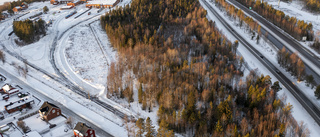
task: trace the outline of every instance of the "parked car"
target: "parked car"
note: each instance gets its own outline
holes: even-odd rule
[[[52,128],[56,127],[56,124],[50,124],[49,128]]]
[[[4,118],[4,116],[2,112],[0,112],[0,120],[3,120]]]
[[[88,12],[88,15],[91,15],[91,12]]]

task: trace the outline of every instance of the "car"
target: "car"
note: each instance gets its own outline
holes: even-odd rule
[[[276,71],[275,69],[276,73],[280,74],[280,71],[276,69]]]
[[[3,98],[2,99],[7,101],[10,97],[8,96],[10,95],[5,95],[1,97]]]
[[[56,124],[50,124],[49,128],[52,128],[56,127]]]
[[[265,57],[261,55],[259,56],[263,59]]]
[[[91,15],[91,12],[88,12],[88,15]]]

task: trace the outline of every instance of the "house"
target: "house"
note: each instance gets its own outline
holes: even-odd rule
[[[95,132],[92,128],[85,124],[81,122],[78,122],[75,127],[73,131],[74,131],[74,136],[77,137],[96,137]]]
[[[22,7],[21,6],[17,6],[12,9],[14,12],[15,13],[16,13],[22,10]]]
[[[28,8],[28,4],[25,2],[24,1],[21,5],[22,10],[24,10]]]
[[[24,108],[29,108],[31,107],[31,103],[34,103],[34,101],[32,97],[31,96],[27,96],[22,98],[21,97],[18,101],[12,102],[9,103],[11,104],[5,105],[5,109],[8,113],[12,113],[17,111],[21,111]]]
[[[23,137],[43,137],[36,131],[32,131],[28,133],[27,132],[26,136]]]
[[[88,1],[86,5],[87,8],[93,7],[100,8],[105,7],[103,8],[108,8],[116,6],[120,1],[121,0],[96,0],[92,1]]]
[[[43,120],[48,121],[52,119],[61,115],[61,109],[55,105],[46,101],[46,103],[45,101],[41,107],[40,106],[39,113],[40,115]]]
[[[65,4],[75,1],[73,0],[50,0],[50,3],[54,5],[61,4]]]
[[[61,10],[68,10],[73,8],[75,6],[64,6],[59,9]]]
[[[73,6],[74,7],[82,3],[83,2],[79,0],[75,0],[75,1],[68,3],[67,2],[67,6]]]
[[[2,13],[2,15],[0,15],[0,20],[5,20],[3,19],[8,18],[8,13]],[[6,79],[2,79],[4,78],[1,74],[0,77],[0,81],[4,81]]]
[[[0,93],[2,93],[8,95],[12,95],[18,93],[20,89],[19,88],[15,88],[13,87],[9,84],[5,84],[2,88],[1,90],[0,88]]]

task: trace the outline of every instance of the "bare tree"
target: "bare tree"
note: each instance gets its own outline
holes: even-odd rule
[[[18,128],[19,126],[23,131],[25,133],[29,130],[31,129],[27,126],[26,126],[25,122],[21,120],[22,121],[17,121]]]
[[[5,62],[5,53],[4,55],[3,51],[0,50],[0,59],[4,65]]]
[[[74,121],[72,117],[68,117],[65,123],[69,129],[73,129],[73,127]]]

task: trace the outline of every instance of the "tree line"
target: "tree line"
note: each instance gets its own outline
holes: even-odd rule
[[[133,102],[134,87],[138,87],[138,100],[144,110],[149,111],[155,111],[154,107],[159,106],[157,113],[159,127],[157,131],[157,136],[173,136],[175,132],[188,136],[285,136],[288,132],[297,135],[301,131],[296,129],[305,127],[297,125],[291,115],[291,105],[285,105],[276,95],[281,88],[278,82],[272,84],[270,76],[259,75],[254,70],[245,78],[243,78],[244,62],[243,58],[236,55],[238,43],[229,41],[216,27],[214,22],[207,19],[207,13],[196,0],[133,0],[130,6],[113,10],[101,17],[101,26],[105,29],[112,44],[119,52],[118,62],[111,64],[108,76],[107,88],[107,97],[125,98],[129,102]],[[134,135],[139,136],[144,135],[150,137],[156,135],[154,127],[150,126],[150,120],[138,119],[136,123],[137,131]],[[139,85],[134,85],[134,80],[138,80]]]
[[[307,9],[314,12],[320,12],[320,1],[318,0],[302,0],[305,2],[306,6]]]
[[[236,0],[240,3],[248,7],[252,7],[254,11],[255,11],[262,16],[272,23],[285,31],[290,35],[298,40],[302,40],[302,39],[305,35],[309,41],[313,41],[314,37],[313,27],[312,23],[305,22],[304,20],[299,20],[295,17],[291,17],[287,15],[284,14],[284,12],[274,9],[271,4],[270,6],[267,2],[261,2],[261,0]]]
[[[298,79],[298,81],[300,81],[304,80],[305,72],[305,66],[303,62],[296,52],[295,52],[291,54],[289,52],[288,53],[284,47],[282,49],[278,51],[277,56],[278,64],[279,62],[280,66],[284,68],[288,71],[293,75],[297,77]]]
[[[28,44],[39,40],[41,36],[46,35],[46,22],[41,19],[40,19],[37,21],[32,21],[28,19],[27,20],[21,21],[14,21],[13,24],[13,30],[15,34],[19,37],[19,39]]]

